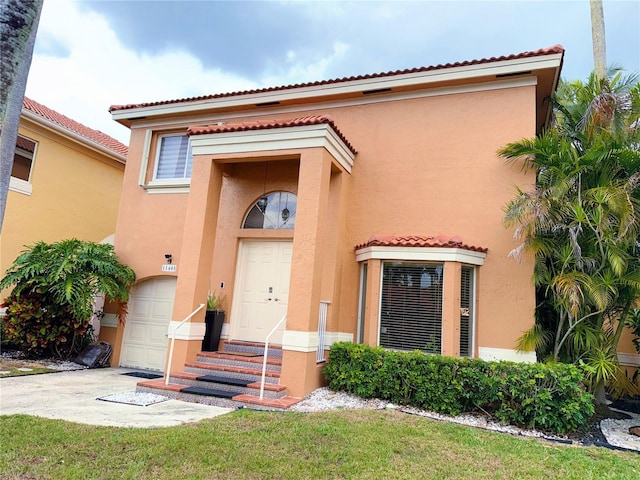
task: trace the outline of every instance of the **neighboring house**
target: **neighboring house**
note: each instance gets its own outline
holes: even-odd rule
[[[559,79],[564,49],[555,47],[501,57],[243,92],[111,107],[113,119],[132,129],[116,235],[116,253],[136,271],[139,281],[130,301],[127,325],[104,329],[104,338],[115,343],[113,365],[164,370],[167,352],[166,328],[179,322],[206,300],[208,290],[224,295],[227,318],[222,338],[260,343],[285,314],[287,319],[271,340],[283,347],[281,380],[290,396],[301,397],[320,385],[326,351],[334,341],[348,340],[400,350],[416,349],[453,356],[535,361],[535,352],[515,352],[516,339],[534,323],[533,259],[516,262],[508,254],[518,243],[503,225],[503,207],[515,194],[515,184],[527,189],[535,183],[534,173],[506,163],[495,152],[509,142],[537,135],[550,119],[550,97]],[[201,311],[178,332],[171,370],[180,372],[198,353],[205,328]]]
[[[26,97],[23,104],[3,226],[0,238],[0,270],[4,273],[23,250],[38,241],[52,242],[74,237],[79,239],[99,242],[105,240],[111,242],[114,234],[128,147],[113,138],[99,131],[87,127]]]

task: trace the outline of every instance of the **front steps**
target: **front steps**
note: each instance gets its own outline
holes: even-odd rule
[[[255,409],[274,409],[283,410],[300,401],[298,398],[286,396],[286,386],[279,384],[282,359],[282,350],[280,346],[270,346],[267,361],[263,399],[259,399],[264,349],[264,345],[247,342],[226,342],[222,352],[199,352],[195,362],[186,363],[184,372],[172,373],[166,386],[164,378],[138,382],[136,391],[154,393],[180,400],[232,408],[247,407]]]

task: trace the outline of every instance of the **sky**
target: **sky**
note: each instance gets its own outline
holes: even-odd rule
[[[347,1],[188,1],[45,0],[25,95],[73,119],[128,144],[130,130],[113,121],[108,111],[111,105],[149,102],[308,82],[513,54],[561,44],[566,49],[562,77],[569,80],[586,80],[593,67],[589,0],[499,0]],[[603,0],[608,63],[630,72],[640,72],[640,0]]]

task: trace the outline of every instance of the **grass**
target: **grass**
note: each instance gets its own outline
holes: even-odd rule
[[[122,429],[111,427],[97,427],[19,415],[0,417],[0,478],[7,479],[270,479],[436,479],[459,478],[488,479],[640,479],[640,455],[594,447],[587,448],[553,444],[533,439],[525,439],[432,420],[391,411],[353,411],[345,410],[310,414],[265,412],[240,410],[230,414],[193,424],[161,429]]]
[[[6,373],[0,373],[0,378],[20,376],[55,372],[56,370],[44,367],[36,362],[31,362],[23,360],[12,360],[0,359],[0,372],[8,372]]]

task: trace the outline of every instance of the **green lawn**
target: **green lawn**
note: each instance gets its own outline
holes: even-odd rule
[[[0,371],[0,378],[30,375],[40,374],[47,373],[55,372],[56,370],[44,367],[34,367],[29,370],[21,370],[16,367],[12,367],[8,369]],[[2,373],[6,371],[8,373]]]
[[[635,479],[640,479],[640,455],[592,447],[586,448],[554,444],[445,423],[392,411],[336,411],[311,414],[264,412],[241,410],[214,419],[177,427],[147,430],[89,426],[25,416],[0,416],[0,478],[5,479],[319,479],[331,478],[408,479]]]

